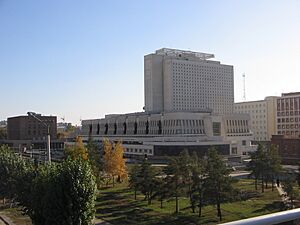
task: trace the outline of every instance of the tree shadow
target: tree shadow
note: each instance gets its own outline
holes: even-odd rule
[[[267,204],[263,207],[259,209],[253,211],[253,213],[261,213],[267,211],[272,211],[277,210],[279,209],[284,210],[284,206],[283,202],[279,201],[273,201],[272,203],[268,204]]]

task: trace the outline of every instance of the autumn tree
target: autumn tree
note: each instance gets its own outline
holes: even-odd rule
[[[116,144],[110,142],[108,139],[104,139],[103,141],[104,155],[103,157],[104,161],[104,171],[112,178],[113,182],[113,187],[114,185],[116,175],[117,176],[119,180],[127,179],[128,173],[127,175],[127,170],[124,157],[124,149],[121,142],[117,142]]]
[[[77,159],[89,160],[88,159],[88,154],[87,150],[82,141],[81,137],[77,136],[79,137],[76,137],[75,143],[74,145],[70,145],[65,148],[65,153],[67,157],[69,157],[74,160]]]

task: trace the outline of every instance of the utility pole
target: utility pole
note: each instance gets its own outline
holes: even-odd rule
[[[47,127],[47,148],[46,146],[47,150],[47,160],[50,165],[51,162],[51,156],[50,141],[51,141],[50,138],[50,125],[46,123],[39,118],[37,117],[36,113],[32,112],[28,112],[28,114],[27,112],[28,116],[30,116],[34,118],[46,127]]]
[[[245,78],[246,80],[245,75],[245,74],[244,72],[242,76],[243,78],[243,101],[246,101],[246,85]]]

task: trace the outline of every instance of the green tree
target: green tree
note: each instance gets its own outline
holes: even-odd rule
[[[298,192],[295,187],[296,185],[296,181],[290,177],[288,177],[285,181],[284,179],[283,185],[283,189],[286,193],[290,200],[293,207],[294,200],[298,197]]]
[[[136,201],[137,197],[137,191],[139,187],[139,183],[140,183],[139,181],[140,167],[138,164],[134,164],[132,168],[130,169],[129,174],[129,187],[134,190],[134,198]]]
[[[18,178],[20,174],[26,166],[26,162],[25,162],[18,156],[14,154],[8,146],[2,145],[4,146],[0,146],[0,195],[4,200],[5,202],[5,198],[13,199],[16,197],[18,184]]]
[[[190,200],[191,202],[191,206],[194,214],[196,206],[198,206],[199,212],[199,217],[201,217],[203,204],[204,199],[205,185],[205,161],[199,158],[198,158],[196,154],[194,154],[192,158],[193,158],[192,169],[192,175],[191,180],[192,178],[191,198]]]
[[[76,224],[91,225],[95,214],[94,204],[96,189],[95,180],[90,165],[86,160],[80,159],[69,159],[59,164],[48,164],[39,166],[36,172],[28,171],[28,173],[24,173],[24,178],[28,178],[28,184],[20,187],[19,194],[27,193],[25,194],[27,195],[19,196],[18,200],[24,208],[25,213],[29,215],[32,220],[33,224],[40,225],[63,225]],[[30,174],[36,174],[33,176]]]
[[[281,162],[281,158],[279,154],[278,148],[274,145],[271,145],[268,152],[269,164],[270,177],[272,184],[272,191],[274,191],[274,182],[276,178],[282,169]]]
[[[217,151],[213,148],[209,150],[207,159],[206,170],[206,175],[205,184],[206,192],[213,204],[216,204],[217,208],[217,216],[219,217],[220,221],[222,220],[221,203],[226,195],[226,194],[232,190],[232,180],[230,176],[229,175],[230,171],[226,166],[222,158],[217,152]]]
[[[139,173],[138,176],[138,183],[137,185],[141,193],[145,195],[145,198],[148,202],[150,205],[154,196],[154,191],[156,187],[156,176],[157,174],[155,168],[151,166],[151,164],[146,160],[144,160],[140,167]]]
[[[0,140],[7,139],[7,129],[5,128],[0,128]]]
[[[171,157],[168,165],[165,170],[166,175],[168,176],[167,178],[169,187],[170,195],[174,196],[175,198],[175,213],[179,213],[179,201],[180,193],[184,192],[187,185],[187,183],[190,187],[191,173],[191,169],[190,171],[191,165],[190,158],[187,151],[182,151],[179,156],[175,157]]]
[[[86,147],[88,154],[89,161],[91,165],[93,173],[96,178],[96,183],[99,188],[103,181],[103,172],[104,168],[102,156],[98,145],[94,142],[94,140],[90,137],[86,146]]]

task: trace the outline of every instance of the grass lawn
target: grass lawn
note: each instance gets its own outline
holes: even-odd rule
[[[177,215],[174,214],[175,208],[175,202],[173,199],[164,202],[163,209],[160,208],[160,202],[154,199],[152,205],[147,205],[143,195],[138,195],[138,199],[134,201],[134,195],[132,191],[127,188],[126,184],[122,184],[112,188],[103,189],[99,191],[99,196],[96,203],[96,207],[97,211],[96,216],[116,225],[131,224],[151,225],[158,224],[181,224],[185,225],[190,224],[217,224],[219,221],[216,215],[216,209],[212,206],[207,206],[203,208],[202,218],[199,218],[197,212],[193,214],[189,205],[189,200],[186,198],[180,198],[179,205],[180,209],[180,213]],[[247,218],[279,211],[282,205],[279,195],[276,189],[272,192],[271,188],[265,190],[265,193],[261,194],[257,197],[254,197],[245,201],[241,201],[230,203],[225,203],[221,205],[223,216],[223,222],[231,221],[240,219]],[[234,185],[242,190],[254,191],[253,180],[241,180]]]

